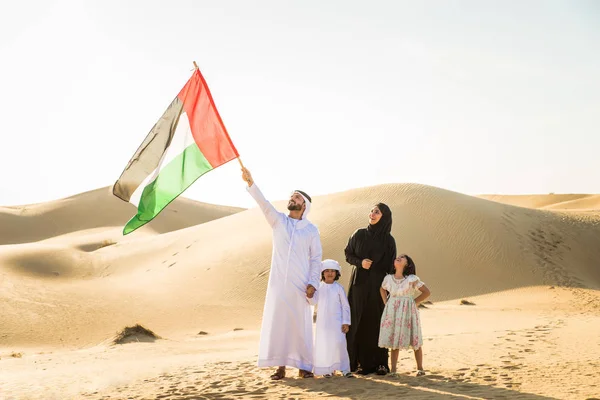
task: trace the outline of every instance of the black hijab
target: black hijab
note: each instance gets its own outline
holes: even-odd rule
[[[378,203],[374,206],[377,206],[382,214],[380,220],[375,225],[368,223],[367,231],[377,238],[384,238],[391,234],[392,224],[392,213],[390,208],[386,204],[382,203]]]

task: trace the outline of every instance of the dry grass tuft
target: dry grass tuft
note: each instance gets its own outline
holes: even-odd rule
[[[124,328],[121,332],[119,332],[113,341],[114,344],[122,344],[134,342],[153,342],[158,339],[161,339],[161,337],[157,335],[152,331],[138,324],[132,327],[128,327]]]

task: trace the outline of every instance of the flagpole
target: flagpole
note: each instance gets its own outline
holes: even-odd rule
[[[240,157],[238,155],[237,159],[242,169],[243,167],[244,169],[244,166],[242,162]],[[194,60],[193,62],[194,68],[195,70],[199,70],[199,68],[196,62]]]

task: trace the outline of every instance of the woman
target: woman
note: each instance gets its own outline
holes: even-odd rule
[[[346,262],[354,266],[350,280],[348,292],[348,298],[351,310],[351,325],[347,337],[348,349],[351,370],[364,375],[375,372],[380,375],[384,375],[389,372],[388,361],[388,349],[378,347],[378,342],[381,318],[384,306],[380,293],[380,287],[387,273],[391,273],[396,255],[396,243],[391,234],[392,220],[392,214],[390,209],[385,203],[379,203],[374,206],[369,215],[369,223],[367,227],[359,229],[351,236],[345,249]]]

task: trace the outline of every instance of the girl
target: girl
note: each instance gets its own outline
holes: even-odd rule
[[[350,324],[350,307],[344,289],[337,281],[341,275],[341,268],[337,261],[327,259],[322,262],[321,283],[312,298],[307,298],[311,305],[316,305],[318,309],[317,313],[316,332],[314,351],[314,373],[329,378],[336,370],[342,372],[343,376],[351,378],[350,365],[345,334],[348,332]]]
[[[393,375],[397,376],[396,368],[400,349],[413,348],[417,365],[417,377],[425,374],[422,364],[422,346],[423,342],[418,305],[430,296],[430,291],[416,274],[416,268],[412,259],[406,255],[401,255],[394,260],[394,274],[387,275],[384,279],[380,289],[381,296],[385,305],[381,320],[379,343],[379,347],[391,349],[391,371]]]

